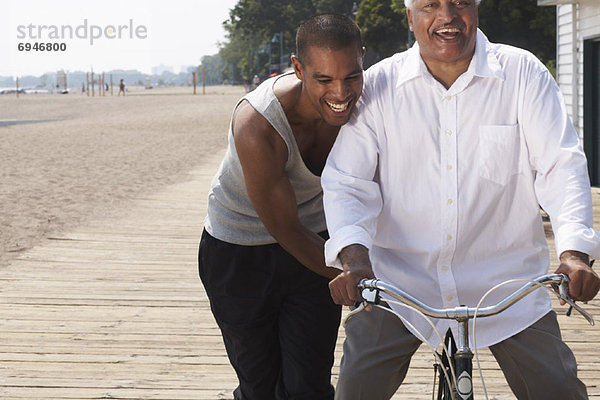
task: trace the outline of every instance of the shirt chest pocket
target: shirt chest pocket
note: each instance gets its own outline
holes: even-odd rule
[[[479,169],[481,177],[503,185],[507,184],[510,178],[519,172],[519,160],[520,146],[519,125],[482,125],[479,129]]]

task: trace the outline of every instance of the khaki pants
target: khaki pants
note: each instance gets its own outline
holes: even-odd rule
[[[405,378],[411,358],[422,343],[406,329],[400,320],[392,314],[374,307],[372,312],[362,312],[350,320],[346,327],[346,336],[335,400],[387,400],[391,398]],[[555,312],[551,311],[530,327],[510,338],[490,347],[504,374],[511,389],[519,400],[571,400],[588,399],[585,385],[577,377],[577,366],[573,353],[562,340]]]

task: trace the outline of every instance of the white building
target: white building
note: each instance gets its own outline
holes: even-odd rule
[[[565,99],[569,113],[583,141],[585,151],[587,156],[591,181],[593,186],[600,186],[600,0],[537,0],[539,6],[556,6],[557,12],[557,80]]]

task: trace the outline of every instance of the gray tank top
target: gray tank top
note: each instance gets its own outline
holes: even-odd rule
[[[208,212],[205,222],[205,228],[213,237],[231,243],[242,245],[259,245],[277,242],[268,232],[253,207],[247,193],[243,174],[233,138],[232,124],[230,121],[227,152],[212,182],[208,198]],[[285,172],[295,192],[299,218],[303,225],[314,232],[320,232],[326,229],[322,200],[322,191],[319,177],[315,175],[306,167],[300,153],[294,136],[283,109],[273,91],[273,86],[277,77],[265,81],[259,87],[242,98],[238,104],[244,99],[268,121],[280,135],[286,144],[288,151],[288,156],[285,168]]]

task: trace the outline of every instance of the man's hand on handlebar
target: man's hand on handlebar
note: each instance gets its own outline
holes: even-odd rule
[[[570,280],[569,287],[569,296],[576,301],[588,301],[594,299],[600,288],[600,278],[592,269],[589,264],[589,258],[586,254],[576,251],[569,250],[564,252],[560,255],[560,265],[556,272],[568,275]],[[560,304],[565,304],[562,300]]]
[[[346,247],[340,252],[339,257],[343,267],[343,272],[340,274],[329,283],[330,292],[333,299],[336,304],[351,306],[361,299],[360,293],[357,287],[358,282],[362,279],[367,278],[375,278],[369,258],[368,249],[361,245],[355,244]]]

